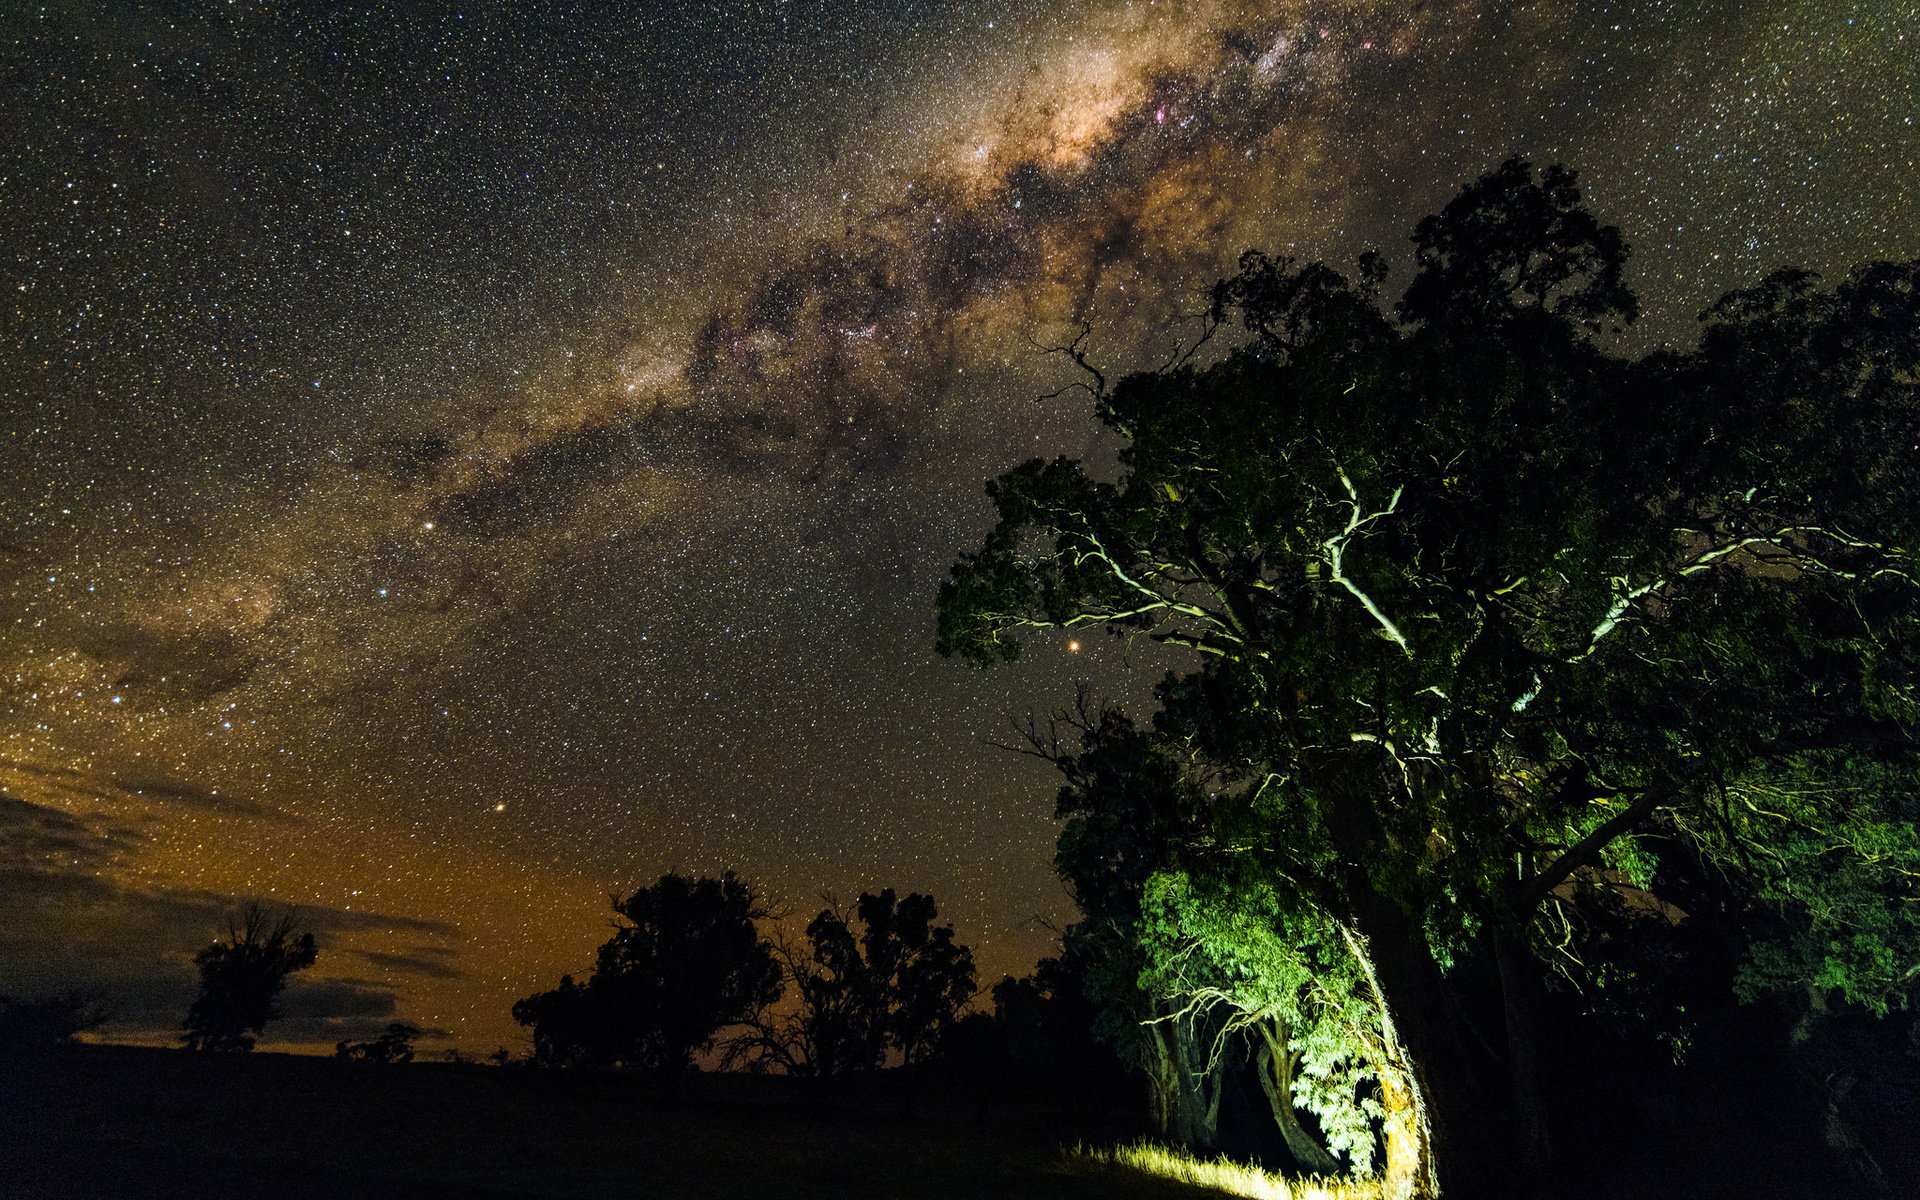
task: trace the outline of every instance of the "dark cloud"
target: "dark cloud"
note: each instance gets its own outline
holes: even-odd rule
[[[85,771],[13,759],[0,759],[0,768],[30,782],[34,790],[63,797],[97,808],[102,801],[117,805],[130,803],[147,813],[157,804],[223,815],[247,817],[276,824],[301,824],[301,819],[283,808],[222,794],[218,790],[164,775]]]
[[[359,956],[376,965],[391,970],[447,980],[465,977],[466,972],[452,963],[458,952],[450,948],[429,945],[412,947],[407,952],[357,951]]]
[[[297,975],[292,978],[278,1005],[280,1015],[265,1028],[265,1041],[296,1045],[330,1045],[339,1041],[362,1039],[378,1035],[400,1010],[399,997],[393,989],[373,981],[346,977],[318,978]]]
[[[0,794],[0,995],[31,996],[79,990],[98,1000],[111,1014],[111,1030],[148,1034],[175,1030],[198,986],[193,954],[226,927],[227,916],[246,900],[201,889],[133,885],[107,874],[108,866],[147,845],[144,837],[104,819],[79,817]],[[452,926],[435,921],[321,905],[296,907],[298,921],[319,936],[324,964],[332,942],[364,934],[402,932],[439,938],[457,936]],[[445,967],[446,956],[429,947],[414,947],[409,956]],[[338,1016],[368,1015],[343,1009]],[[335,990],[320,997],[345,995]]]
[[[348,977],[314,979],[295,975],[280,1003],[281,1015],[290,1021],[307,1020],[331,1020],[389,1016],[397,1010],[397,997],[390,988],[377,982]]]
[[[115,776],[112,781],[114,787],[133,800],[154,801],[219,814],[250,817],[278,824],[300,824],[299,818],[281,808],[220,794],[215,790],[178,780],[157,776]]]
[[[59,810],[18,799],[0,790],[0,869],[9,872],[65,871],[99,868],[144,841],[135,830],[117,825],[84,822]]]
[[[74,630],[75,645],[105,666],[113,687],[177,696],[192,702],[205,702],[226,694],[246,684],[265,657],[257,641],[239,628],[208,623],[188,628],[173,628],[131,620],[88,622]]]
[[[221,919],[225,901],[209,894],[146,892],[120,886],[82,866],[60,871],[46,866],[0,868],[0,994],[27,996],[79,990],[97,999],[111,1013],[113,1028],[142,1031],[177,1027],[197,986],[192,957]]]

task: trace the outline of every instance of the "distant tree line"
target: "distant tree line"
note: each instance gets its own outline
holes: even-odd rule
[[[400,1065],[412,1062],[415,1057],[414,1043],[422,1034],[422,1029],[404,1022],[390,1022],[382,1033],[369,1040],[362,1041],[342,1040],[337,1043],[335,1057],[342,1061],[381,1066]],[[457,1064],[466,1061],[457,1051],[448,1051],[446,1061]]]
[[[624,1068],[671,1075],[690,1070],[703,1055],[714,1054],[727,1067],[811,1076],[834,1076],[926,1061],[955,1025],[976,989],[972,952],[956,940],[951,926],[938,924],[934,898],[914,893],[900,899],[892,889],[861,894],[850,907],[831,902],[796,936],[770,928],[777,918],[747,883],[732,875],[695,879],[672,873],[611,904],[620,921],[583,982],[566,975],[557,987],[516,1002],[512,1015],[532,1030],[535,1063],[546,1066]]]

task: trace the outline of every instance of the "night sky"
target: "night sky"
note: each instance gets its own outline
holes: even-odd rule
[[[606,931],[606,894],[679,871],[737,870],[804,917],[823,891],[930,890],[982,963],[983,983],[1030,966],[1073,912],[1051,870],[1053,782],[1044,764],[999,750],[1013,716],[1067,702],[1075,680],[1136,700],[1172,659],[1115,641],[1031,641],[1027,662],[988,674],[933,655],[933,592],[990,520],[981,481],[1031,455],[1110,456],[1079,393],[1037,401],[1074,377],[1041,351],[1090,323],[1089,351],[1111,373],[1153,362],[1246,247],[1343,259],[1376,245],[1404,268],[1411,224],[1511,152],[1577,167],[1594,208],[1625,231],[1648,315],[1627,348],[1683,342],[1711,298],[1786,262],[1836,274],[1863,258],[1920,256],[1920,15],[1891,0],[1214,3],[663,2],[622,5],[8,5],[0,126],[0,994],[90,987],[120,1012],[112,1037],[171,1041],[193,990],[192,958],[233,896],[298,903],[323,945],[266,1041],[321,1049],[402,1016],[473,1052],[524,1044],[510,1002],[587,966]]]

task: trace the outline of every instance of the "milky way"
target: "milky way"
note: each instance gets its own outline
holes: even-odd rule
[[[402,1014],[471,1050],[517,1043],[510,1001],[588,963],[607,893],[672,870],[738,869],[794,908],[877,885],[931,891],[993,976],[1029,965],[1072,911],[1050,871],[1052,786],[1043,766],[993,748],[1012,716],[1061,704],[1077,678],[1136,699],[1168,660],[1099,638],[987,676],[932,656],[932,594],[947,564],[987,523],[981,480],[1033,454],[1111,455],[1087,415],[1055,346],[1077,335],[1110,372],[1153,365],[1189,330],[1206,288],[1247,247],[1346,259],[1371,245],[1398,254],[1413,221],[1511,152],[1579,168],[1591,203],[1627,233],[1648,317],[1631,345],[1682,341],[1711,297],[1785,261],[1834,273],[1861,259],[1920,254],[1915,201],[1920,23],[1887,3],[1293,3],[915,4],[863,0],[835,5],[484,6],[292,16],[246,5],[185,5],[170,17],[76,4],[9,22],[0,156],[0,248],[10,309],[0,368],[0,993],[92,986],[120,1009],[119,1037],[168,1038],[191,992],[191,954],[236,895],[296,902],[323,934],[321,964],[289,996],[284,1045],[325,1046]]]

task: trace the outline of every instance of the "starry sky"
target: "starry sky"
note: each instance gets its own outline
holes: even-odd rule
[[[1157,363],[1243,248],[1345,260],[1373,245],[1402,265],[1412,223],[1511,152],[1578,168],[1592,207],[1625,230],[1647,313],[1629,348],[1686,343],[1705,303],[1785,262],[1836,274],[1865,258],[1920,256],[1920,14],[1887,0],[1092,0],[1046,3],[843,0],[597,4],[95,3],[13,4],[0,39],[0,989],[0,994],[88,988],[119,1013],[111,1037],[170,1041],[193,990],[191,958],[235,896],[297,904],[323,944],[267,1043],[316,1050],[403,1017],[472,1052],[524,1045],[510,1002],[586,966],[606,931],[606,896],[669,871],[738,870],[795,911],[878,886],[933,892],[991,981],[1045,953],[1072,906],[1051,872],[1053,782],[1044,765],[997,749],[1013,717],[1062,705],[1077,681],[1134,700],[1172,661],[1118,642],[1034,643],[1019,666],[986,674],[932,654],[933,594],[948,564],[990,521],[981,481],[1031,455],[1112,456],[1091,421],[1054,346],[1078,333],[1109,374]]]

